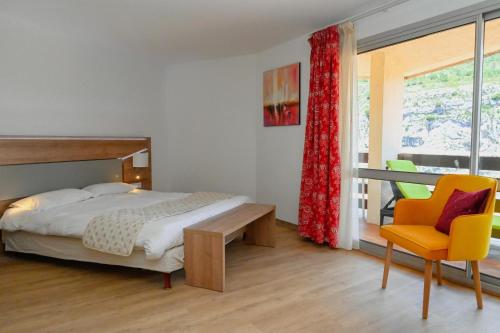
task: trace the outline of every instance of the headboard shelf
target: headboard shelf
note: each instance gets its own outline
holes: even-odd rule
[[[78,137],[5,137],[0,137],[0,165],[9,165],[62,162],[113,159],[123,157],[134,153],[142,149],[150,149],[150,138],[124,138]]]
[[[123,140],[144,140],[148,137],[140,137],[132,136],[128,137],[118,136],[38,136],[16,135],[0,135],[0,139],[35,139],[37,140],[42,139],[65,140]]]

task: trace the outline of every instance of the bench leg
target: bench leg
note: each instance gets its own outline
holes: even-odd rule
[[[274,210],[247,225],[245,235],[245,241],[247,244],[272,247],[275,247],[276,241],[276,231],[275,210]]]
[[[170,289],[171,287],[171,277],[170,273],[163,273],[164,289]]]
[[[225,282],[225,243],[224,239],[220,233],[215,233],[200,231],[184,230],[184,265],[186,276],[186,284],[193,286],[224,292]]]

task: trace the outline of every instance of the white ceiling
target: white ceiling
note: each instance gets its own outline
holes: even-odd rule
[[[31,22],[42,27],[65,32],[77,38],[85,38],[103,42],[109,42],[162,55],[172,61],[203,59],[252,53],[313,31],[326,25],[377,7],[391,1],[387,0],[0,0],[0,14],[6,15]]]

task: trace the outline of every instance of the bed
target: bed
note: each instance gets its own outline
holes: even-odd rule
[[[35,254],[62,259],[91,262],[139,268],[166,273],[170,273],[183,267],[183,229],[197,223],[230,210],[244,203],[251,202],[247,196],[236,196],[178,215],[162,218],[144,225],[137,238],[132,254],[128,256],[122,256],[100,252],[85,247],[82,243],[82,236],[90,220],[95,217],[110,211],[125,208],[142,207],[170,200],[174,200],[186,197],[188,193],[167,193],[137,189],[127,193],[105,195],[79,202],[64,205],[41,211],[26,210],[21,208],[10,208],[6,210],[0,221],[0,227],[3,231],[3,239],[6,251],[10,251]]]
[[[53,137],[48,138],[8,137],[0,137],[0,165],[7,166],[20,164],[117,159],[130,156],[135,152],[149,150],[149,167],[140,169],[133,167],[131,160],[123,159],[121,180],[126,183],[139,182],[141,188],[125,193],[111,194],[90,198],[86,200],[55,207],[41,211],[9,207],[17,198],[0,200],[0,227],[2,231],[2,241],[7,251],[35,254],[55,258],[138,268],[164,273],[166,288],[170,287],[170,273],[183,267],[184,256],[183,245],[183,229],[194,224],[223,213],[250,201],[246,196],[233,196],[184,213],[159,219],[145,224],[138,234],[131,255],[123,256],[100,252],[86,247],[82,244],[82,237],[89,222],[95,217],[107,212],[125,208],[143,207],[171,200],[177,200],[188,197],[190,193],[168,193],[151,191],[151,145],[150,138],[81,138]]]

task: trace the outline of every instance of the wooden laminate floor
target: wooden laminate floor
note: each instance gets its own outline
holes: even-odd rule
[[[139,270],[54,260],[34,256],[14,255],[0,256],[0,332],[252,332],[475,332],[500,332],[500,298],[484,295],[485,307],[483,311],[477,310],[473,290],[446,283],[440,287],[433,283],[431,292],[430,315],[427,321],[420,319],[423,278],[422,274],[394,265],[389,276],[388,289],[384,291],[380,288],[383,266],[382,261],[356,251],[333,250],[298,239],[294,231],[279,227],[277,249],[247,246],[238,241],[229,245],[227,251],[227,292],[221,293],[185,286],[183,271],[173,273],[173,289],[163,291],[161,274]]]

